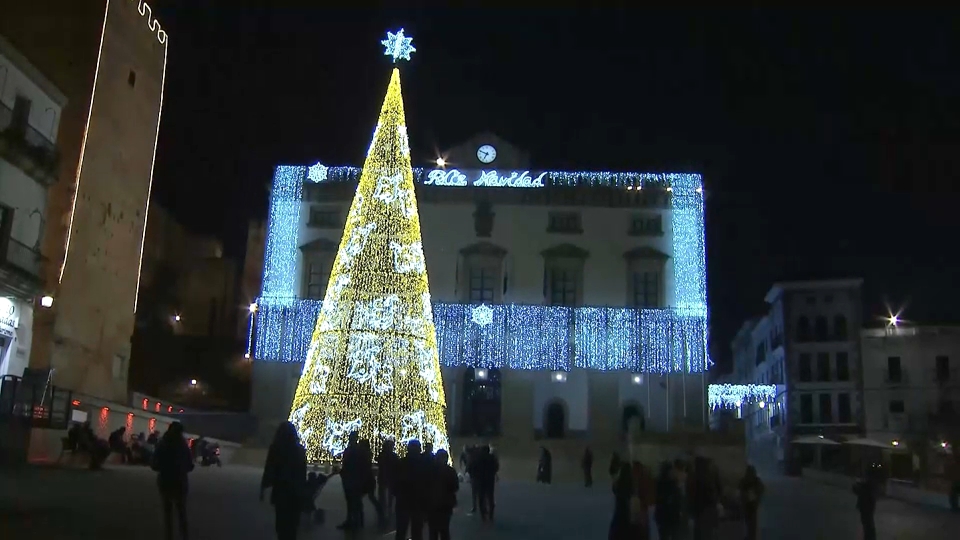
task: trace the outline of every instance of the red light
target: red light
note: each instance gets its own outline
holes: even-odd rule
[[[160,412],[161,406],[162,406],[160,402],[157,402],[155,406],[155,410],[156,412]]]
[[[72,404],[74,407],[79,407],[81,404],[80,400],[74,400],[73,399]]]
[[[156,418],[150,418],[148,422],[148,430],[151,434],[155,431],[156,425]]]
[[[143,410],[147,410],[148,409],[149,399],[145,398],[142,401],[142,406]]]
[[[179,409],[179,413],[183,413],[184,411],[183,409]]]
[[[168,406],[168,412],[173,412],[173,408],[172,406]]]

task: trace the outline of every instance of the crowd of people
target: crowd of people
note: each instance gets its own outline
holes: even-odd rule
[[[111,453],[117,453],[124,464],[134,464],[149,465],[160,437],[160,432],[154,431],[148,436],[143,432],[126,439],[126,427],[121,427],[110,433],[107,439],[102,439],[96,435],[89,421],[81,423],[74,423],[68,430],[63,449],[77,456],[83,455],[88,459],[90,468],[99,470]]]
[[[615,453],[608,468],[613,482],[614,510],[608,536],[610,540],[641,540],[649,538],[654,526],[661,540],[692,538],[696,540],[708,540],[714,538],[721,516],[725,511],[724,491],[716,464],[706,457],[695,457],[692,464],[682,459],[662,463],[656,476],[638,460],[623,460]],[[738,486],[738,508],[746,527],[746,539],[753,540],[757,539],[757,514],[765,486],[750,465]],[[586,482],[593,481],[588,475]]]
[[[422,446],[418,440],[407,441],[403,458],[396,453],[395,441],[386,441],[375,461],[369,440],[361,439],[356,432],[349,434],[340,467],[332,474],[339,474],[347,508],[347,518],[337,527],[343,530],[356,530],[365,527],[365,501],[369,502],[381,527],[393,522],[397,540],[422,540],[425,530],[431,540],[446,540],[450,538],[450,522],[461,483],[461,475],[452,467],[449,453],[444,449],[434,450],[429,442]],[[279,540],[296,539],[302,514],[317,512],[314,500],[329,477],[313,472],[308,475],[305,452],[298,439],[295,427],[288,422],[279,426],[269,450],[261,483],[261,500],[270,489],[270,501],[275,507],[276,531]],[[479,510],[484,521],[493,520],[495,504],[494,492],[499,464],[489,445],[464,448],[460,459],[463,475],[469,477],[472,490],[472,514]]]

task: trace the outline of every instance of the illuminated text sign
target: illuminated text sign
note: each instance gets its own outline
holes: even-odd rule
[[[531,176],[530,171],[511,171],[502,175],[497,170],[483,171],[472,171],[462,172],[456,169],[447,170],[435,169],[427,174],[424,185],[447,186],[505,187],[528,188],[537,188],[544,187],[544,179],[548,173],[542,172],[537,176]]]

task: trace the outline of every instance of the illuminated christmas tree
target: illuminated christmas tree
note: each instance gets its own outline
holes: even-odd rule
[[[384,439],[393,438],[401,446],[410,439],[433,443],[435,449],[449,448],[445,423],[445,403],[428,284],[398,70],[394,69],[357,189],[344,228],[344,232],[292,406],[290,419],[297,427],[311,462],[324,462],[337,459],[346,446],[349,433],[355,430],[373,443],[375,453]],[[401,30],[383,42],[393,59],[408,58],[413,49]]]

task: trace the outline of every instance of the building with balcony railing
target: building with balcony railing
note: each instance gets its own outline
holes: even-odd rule
[[[860,293],[862,279],[833,280],[775,283],[766,296],[767,314],[744,323],[731,344],[734,361],[732,382],[739,384],[775,385],[775,399],[744,402],[739,413],[744,421],[750,459],[759,464],[791,467],[816,461],[820,458],[816,445],[793,443],[821,435],[837,438],[862,434],[863,428],[860,357],[861,300]]]
[[[920,442],[935,447],[948,440],[960,424],[960,327],[891,325],[886,328],[862,330],[861,335],[861,346],[863,357],[863,382],[867,436],[874,440],[903,447]],[[911,452],[922,453],[924,448],[909,448]]]
[[[533,169],[526,154],[492,134],[482,134],[442,154],[439,166],[414,169],[422,237],[447,402],[448,424],[451,434],[479,436],[617,438],[635,417],[645,430],[664,431],[707,424],[704,371],[708,365],[702,178],[695,174],[561,172]],[[315,165],[308,176],[308,166],[278,166],[274,179],[265,241],[261,293],[251,319],[250,348],[254,361],[253,410],[267,427],[286,418],[324,296],[360,171],[359,167],[327,167]]]
[[[22,218],[46,223],[39,238],[14,236],[21,243],[44,254],[40,272],[49,307],[36,311],[33,345],[27,353],[31,367],[53,370],[54,385],[101,398],[124,401],[127,395],[129,359],[139,287],[141,261],[166,69],[168,36],[145,0],[83,1],[63,0],[32,0],[28,2],[5,2],[0,17],[0,32],[68,98],[62,111],[35,100],[29,105],[14,95],[21,83],[0,69],[0,86],[6,94],[0,112],[0,158],[15,152],[14,165],[50,184],[38,214],[27,208]]]
[[[29,361],[32,342],[32,326],[34,305],[40,298],[43,289],[41,245],[47,218],[48,188],[57,181],[57,155],[56,142],[61,112],[67,99],[44,75],[4,38],[0,35],[0,376],[21,376]]]

